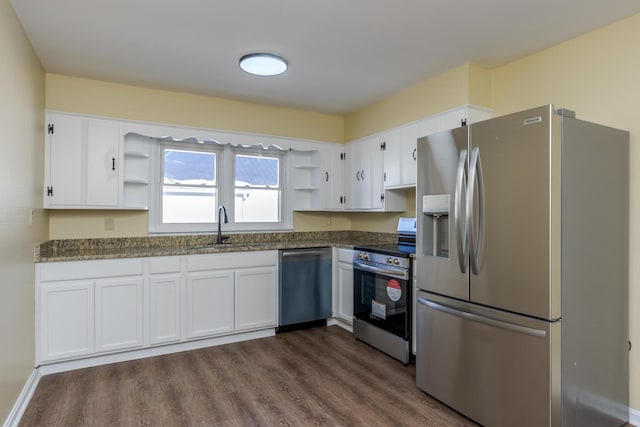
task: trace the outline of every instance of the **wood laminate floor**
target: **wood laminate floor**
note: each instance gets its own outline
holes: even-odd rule
[[[472,422],[431,398],[415,387],[415,365],[405,366],[361,342],[355,340],[350,333],[335,325],[285,333],[273,337],[51,375],[42,378],[19,426],[360,426],[476,426]]]

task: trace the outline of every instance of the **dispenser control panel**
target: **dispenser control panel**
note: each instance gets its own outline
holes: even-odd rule
[[[423,195],[422,204],[422,210],[424,214],[430,214],[432,215],[443,214],[445,215],[449,213],[450,199],[449,194],[439,194],[435,195]]]

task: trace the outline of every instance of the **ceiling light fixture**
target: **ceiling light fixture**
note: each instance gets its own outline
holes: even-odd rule
[[[275,76],[283,73],[288,69],[288,64],[286,60],[280,56],[268,53],[251,53],[241,57],[239,63],[241,69],[248,73],[261,76]]]

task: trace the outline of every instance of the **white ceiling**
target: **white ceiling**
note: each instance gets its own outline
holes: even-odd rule
[[[10,0],[46,72],[283,106],[336,114],[347,114],[468,61],[487,66],[495,66],[553,45],[640,12],[639,0],[301,0],[54,0]],[[242,54],[265,50],[288,58],[290,68],[285,74],[274,77],[259,77],[246,74],[237,65]]]

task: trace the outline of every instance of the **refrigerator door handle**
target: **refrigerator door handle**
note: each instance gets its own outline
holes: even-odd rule
[[[482,260],[482,253],[484,237],[485,208],[484,205],[484,186],[481,161],[479,147],[475,147],[471,152],[470,161],[468,186],[466,196],[466,226],[469,236],[469,240],[470,267],[473,274],[478,274]],[[477,236],[474,230],[473,224],[474,212],[474,191],[476,187],[476,181],[477,179],[478,199],[478,227]]]
[[[454,206],[453,219],[455,229],[456,243],[459,266],[461,273],[466,273],[469,259],[469,252],[466,224],[463,220],[461,213],[462,191],[467,183],[466,170],[467,150],[463,149],[460,153],[457,171],[454,198]]]
[[[418,303],[439,311],[467,320],[485,324],[489,326],[496,327],[510,331],[542,338],[546,337],[546,331],[538,329],[498,320],[462,311],[433,302],[418,296],[417,301]]]

